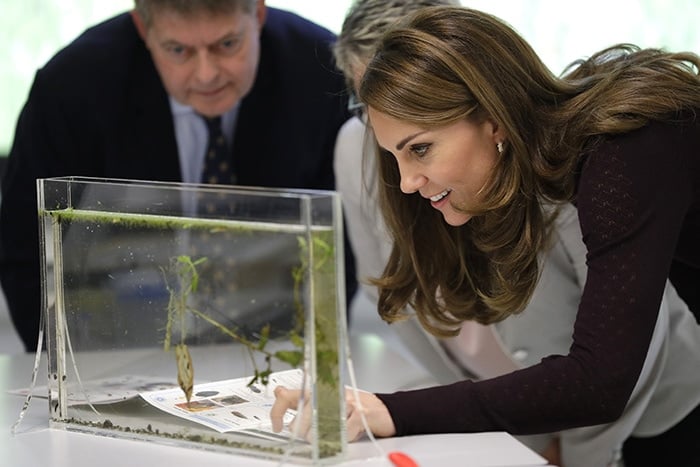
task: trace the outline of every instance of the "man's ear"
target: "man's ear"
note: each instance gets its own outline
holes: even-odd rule
[[[258,0],[257,2],[256,13],[257,18],[260,29],[261,31],[265,22],[267,14],[267,9],[265,4],[265,0]]]
[[[142,39],[142,40],[146,41],[146,28],[143,20],[139,14],[136,10],[131,10],[130,15],[131,13],[132,20],[137,30],[139,35]]]

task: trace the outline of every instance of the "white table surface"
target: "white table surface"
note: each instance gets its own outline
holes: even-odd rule
[[[11,467],[113,467],[122,466],[185,467],[203,466],[212,467],[237,465],[252,466],[278,466],[279,462],[249,457],[153,443],[77,433],[48,427],[48,407],[46,399],[34,397],[15,435],[11,434],[11,427],[17,420],[24,402],[24,397],[8,393],[8,390],[29,386],[34,356],[26,354],[14,355],[0,355],[0,465]],[[378,440],[378,447],[367,441],[351,443],[348,449],[348,460],[339,465],[345,466],[394,466],[386,457],[386,452],[399,451],[407,453],[422,467],[532,466],[546,464],[545,460],[506,433],[481,433],[477,434],[453,434],[405,437]],[[364,334],[350,339],[358,387],[375,392],[381,392],[430,385],[432,380],[425,371],[414,366],[400,354],[388,347],[380,336]],[[44,372],[37,385],[45,384],[46,359],[44,355],[41,365]]]

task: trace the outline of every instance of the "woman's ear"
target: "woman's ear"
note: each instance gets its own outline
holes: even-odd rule
[[[501,143],[506,140],[506,135],[504,130],[502,126],[497,123],[496,121],[489,117],[486,122],[490,127],[490,131],[493,138],[494,144]]]

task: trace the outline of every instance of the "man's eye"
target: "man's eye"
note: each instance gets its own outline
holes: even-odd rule
[[[218,47],[219,52],[225,54],[231,55],[236,53],[240,49],[241,45],[241,38],[232,38],[230,39],[226,39],[219,42]]]
[[[172,45],[165,48],[168,54],[175,58],[179,60],[184,59],[187,55],[187,48],[183,46],[177,45]]]
[[[417,145],[412,145],[410,148],[411,153],[418,157],[424,157],[427,153],[430,147],[430,144],[415,144]]]

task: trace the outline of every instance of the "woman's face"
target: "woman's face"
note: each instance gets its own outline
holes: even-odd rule
[[[369,119],[379,145],[394,156],[398,164],[401,180],[400,189],[407,194],[418,192],[434,208],[442,213],[446,222],[453,226],[464,225],[472,216],[467,212],[473,207],[489,177],[498,157],[497,143],[503,140],[499,130],[490,120],[477,124],[465,120],[435,129],[425,129],[393,118],[368,107]]]

